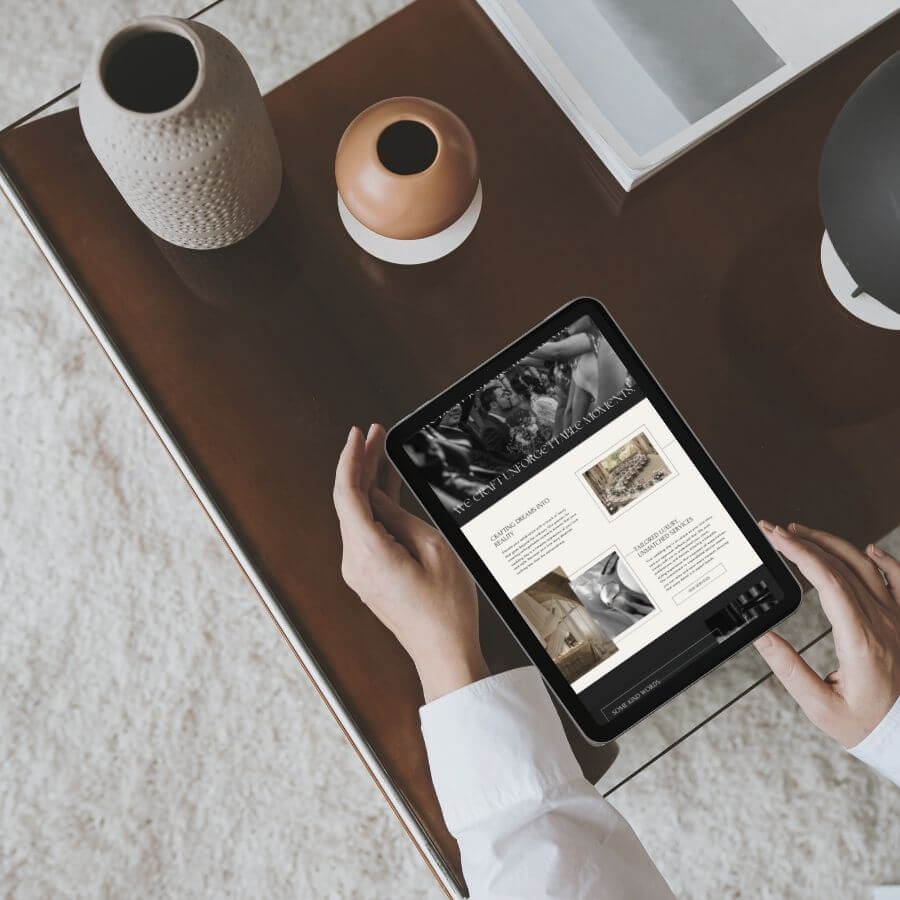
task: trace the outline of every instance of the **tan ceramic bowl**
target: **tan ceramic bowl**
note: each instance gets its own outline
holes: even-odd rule
[[[472,204],[479,182],[477,154],[473,138],[464,123],[446,107],[427,99],[412,97],[398,97],[379,102],[366,109],[351,122],[341,138],[335,159],[335,173],[339,195],[352,216],[377,235],[400,240],[417,240],[437,234],[456,222]]]

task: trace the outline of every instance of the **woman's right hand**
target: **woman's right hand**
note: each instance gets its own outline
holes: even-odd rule
[[[444,538],[432,526],[403,509],[397,502],[400,486],[400,477],[384,456],[384,428],[376,423],[365,438],[359,428],[352,428],[338,462],[334,488],[334,501],[339,520],[343,545],[342,571],[346,582],[404,646],[415,664],[428,702],[489,675],[479,645],[477,596],[474,583]]]
[[[839,668],[822,680],[789,643],[772,631],[758,639],[754,644],[788,692],[792,695],[815,726],[848,748],[856,746],[874,730],[900,697],[900,562],[871,544],[864,554],[843,538],[796,524],[784,529],[764,521],[759,524],[774,547],[794,563],[818,592],[821,605],[832,626]]]

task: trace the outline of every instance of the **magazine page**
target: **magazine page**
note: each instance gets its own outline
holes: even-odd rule
[[[655,0],[569,0],[563,16],[554,0],[481,0],[485,10],[626,189],[898,10],[898,0],[860,0],[852,4],[822,4],[804,0],[787,4],[769,0],[684,0],[678,4]]]
[[[561,16],[555,0],[520,0],[522,7],[600,111],[638,156],[643,156],[782,68],[786,64],[732,0],[682,0],[679,4],[657,0],[568,0],[566,16]]]

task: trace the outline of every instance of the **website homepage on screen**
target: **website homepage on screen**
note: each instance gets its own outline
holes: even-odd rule
[[[405,445],[407,453],[573,689],[580,693],[761,566],[762,561],[590,317],[584,315],[416,433]],[[737,622],[750,615],[751,603],[728,615]]]

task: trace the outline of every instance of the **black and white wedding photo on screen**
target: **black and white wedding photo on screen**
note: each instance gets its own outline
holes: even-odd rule
[[[602,458],[583,473],[584,478],[609,515],[613,515],[620,511],[644,493],[664,480],[672,473],[670,468],[645,433],[640,432]]]
[[[602,633],[611,639],[632,627],[656,609],[644,590],[618,552],[612,551],[584,571],[569,579],[571,589]]]
[[[427,480],[445,507],[451,510],[484,491],[495,478],[530,456],[543,452],[549,444],[600,409],[633,383],[624,366],[589,315],[581,317],[571,324],[423,428],[405,443],[406,452]]]
[[[548,654],[569,682],[573,682],[616,653],[618,648],[579,599],[563,571],[558,568],[541,578],[513,599],[513,603],[528,623]]]

